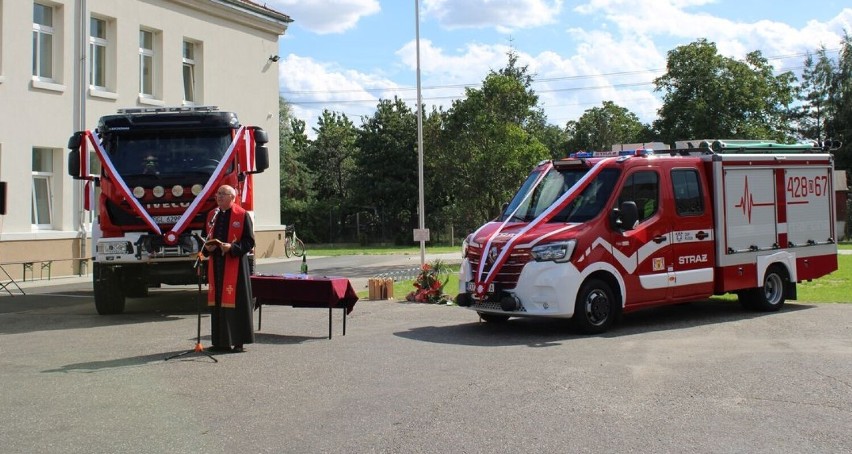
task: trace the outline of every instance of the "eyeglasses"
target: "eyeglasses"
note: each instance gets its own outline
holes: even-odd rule
[[[225,192],[218,192],[214,195],[219,196],[231,196],[232,194]]]

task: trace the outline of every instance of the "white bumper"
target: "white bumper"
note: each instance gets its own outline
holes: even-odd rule
[[[466,308],[479,312],[498,314],[519,317],[538,317],[569,318],[573,317],[576,296],[583,278],[572,263],[538,262],[533,261],[526,264],[522,270],[515,288],[505,291],[519,300],[521,309],[514,311],[505,311],[501,309],[499,303],[489,302],[482,303],[476,302]],[[466,258],[462,263],[460,271],[459,293],[465,293],[465,283],[473,279],[473,274]]]

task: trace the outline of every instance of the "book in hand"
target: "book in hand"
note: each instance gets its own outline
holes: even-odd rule
[[[216,247],[221,247],[223,244],[223,242],[219,240],[214,238],[214,239],[207,240],[204,244],[205,247],[209,246]]]

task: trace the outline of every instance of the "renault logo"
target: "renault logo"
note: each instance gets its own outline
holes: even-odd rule
[[[488,263],[494,263],[496,260],[499,254],[499,250],[496,246],[492,246],[488,253]]]

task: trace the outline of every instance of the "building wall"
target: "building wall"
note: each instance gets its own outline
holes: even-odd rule
[[[33,0],[0,0],[0,173],[0,180],[8,183],[7,213],[0,216],[0,263],[36,258],[68,259],[91,255],[89,215],[81,210],[82,183],[67,176],[67,141],[74,130],[95,128],[99,117],[127,107],[184,106],[183,69],[183,41],[196,42],[196,85],[200,98],[194,105],[216,105],[223,111],[236,111],[242,124],[262,127],[269,133],[270,168],[255,177],[255,226],[260,257],[283,254],[280,225],[278,131],[278,64],[268,58],[278,53],[278,37],[284,33],[289,19],[282,15],[266,15],[255,8],[235,6],[240,2],[212,0],[53,0],[38,1],[55,9],[53,29],[54,82],[38,81],[32,74]],[[53,171],[53,223],[48,229],[36,229],[32,223],[32,147],[50,148]],[[108,25],[107,76],[106,89],[89,88],[87,68],[82,75],[74,60],[82,41],[88,49],[90,16],[105,20]],[[153,100],[139,96],[139,28],[155,31],[156,67]],[[81,20],[80,6],[87,10]],[[81,22],[85,23],[81,38]]]

